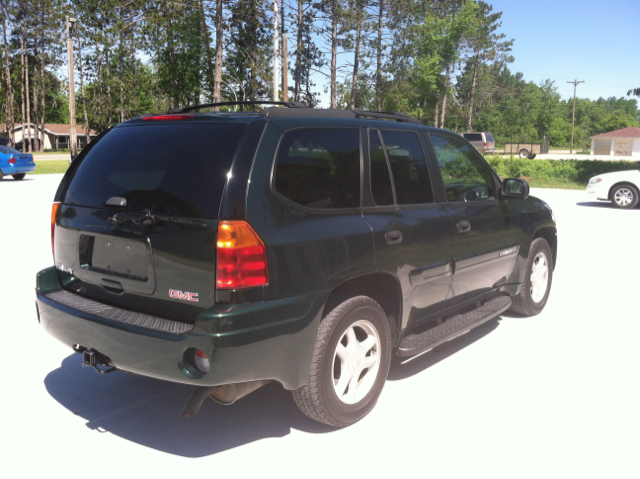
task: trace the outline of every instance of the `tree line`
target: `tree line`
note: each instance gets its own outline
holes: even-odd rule
[[[75,65],[76,123],[98,132],[139,114],[163,112],[176,107],[222,101],[279,99],[304,102],[312,107],[401,111],[432,125],[458,131],[491,131],[499,142],[537,141],[547,133],[553,145],[565,145],[569,142],[572,102],[562,100],[553,81],[535,84],[510,71],[512,40],[500,32],[502,14],[481,0],[179,0],[0,0],[0,22],[2,26],[0,120],[13,145],[12,128],[33,123],[41,128],[31,141],[22,142],[23,149],[44,150],[43,124],[69,122],[66,41],[66,17],[77,17],[73,35]],[[635,98],[611,98],[594,101],[579,98],[576,108],[576,144],[586,146],[590,135],[639,124],[640,114]],[[275,70],[288,80],[274,83]],[[284,65],[282,53],[286,50],[288,61]]]

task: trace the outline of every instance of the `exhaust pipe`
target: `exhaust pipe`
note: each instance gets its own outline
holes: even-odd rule
[[[185,417],[194,417],[198,414],[204,400],[209,396],[217,402],[224,405],[230,405],[241,398],[270,382],[269,380],[259,380],[250,382],[229,384],[220,386],[202,387],[196,387],[184,408],[182,414]]]

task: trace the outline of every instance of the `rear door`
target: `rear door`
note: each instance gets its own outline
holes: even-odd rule
[[[61,279],[66,288],[79,294],[114,306],[181,321],[193,322],[200,311],[214,304],[216,243],[218,215],[222,194],[235,152],[245,129],[244,124],[217,124],[188,121],[163,123],[149,121],[133,126],[123,126],[116,128],[99,141],[79,164],[58,198],[61,202],[55,229],[54,259]]]
[[[452,269],[451,239],[452,233],[452,223],[443,206],[435,201],[430,172],[427,165],[420,137],[415,131],[372,128],[364,131],[369,146],[370,192],[373,205],[364,209],[364,218],[373,230],[377,271],[390,273],[399,279],[403,298],[403,313],[401,328],[426,316],[437,308],[437,304],[446,298],[450,288]]]

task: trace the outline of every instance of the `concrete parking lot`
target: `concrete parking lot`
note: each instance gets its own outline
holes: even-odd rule
[[[103,376],[81,366],[81,357],[45,333],[38,325],[34,304],[35,272],[52,264],[50,237],[50,207],[60,175],[35,175],[20,181],[5,180],[0,185],[0,301],[3,332],[0,353],[2,388],[2,444],[1,476],[96,477],[100,476],[183,477],[257,476],[280,477],[351,476],[355,477],[454,476],[512,477],[638,477],[640,439],[640,315],[638,311],[640,208],[622,212],[605,203],[591,203],[583,191],[533,190],[532,194],[548,201],[557,216],[559,236],[559,257],[549,302],[542,314],[532,318],[500,317],[461,337],[409,361],[394,360],[386,386],[374,411],[359,423],[339,431],[309,421],[297,409],[289,393],[273,383],[227,407],[208,400],[195,420],[179,416],[191,388],[122,373]]]

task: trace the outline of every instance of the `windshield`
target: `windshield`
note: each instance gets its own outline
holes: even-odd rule
[[[74,176],[62,202],[69,204],[102,208],[107,200],[115,196],[126,199],[125,211],[149,212],[153,214],[213,219],[217,218],[222,194],[236,149],[246,125],[230,124],[170,124],[135,126],[115,128],[96,144],[83,160]]]

